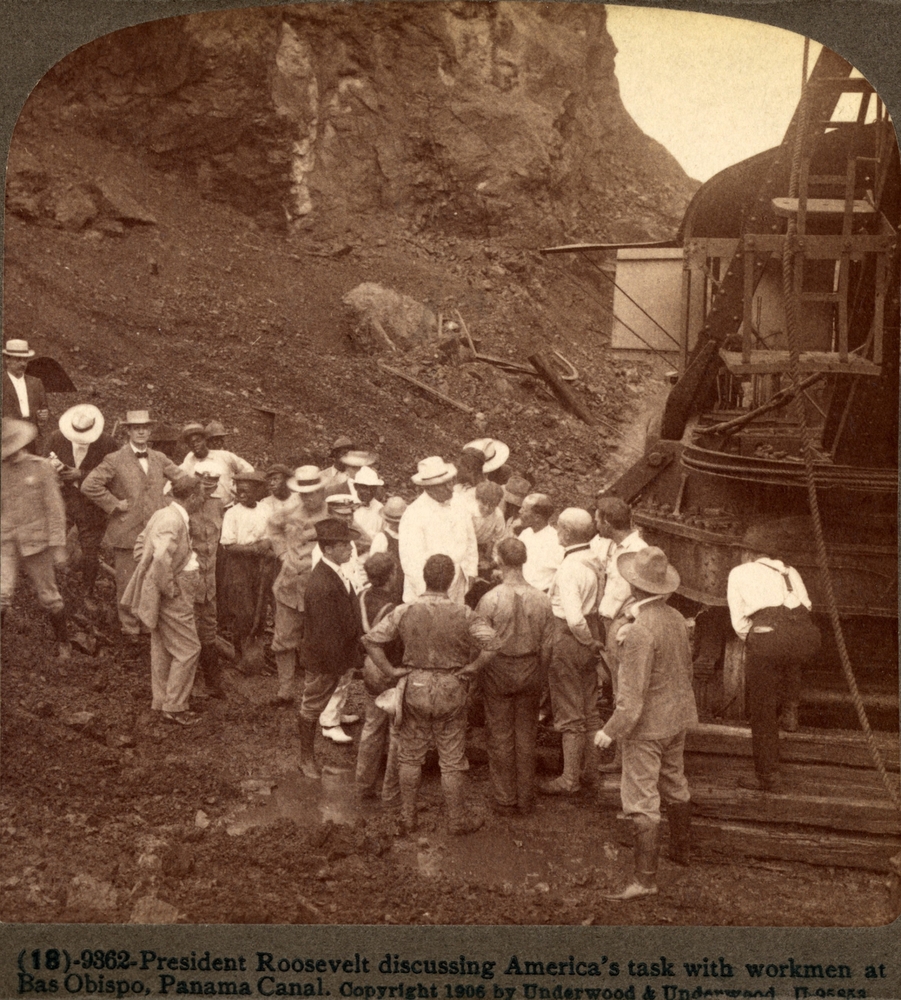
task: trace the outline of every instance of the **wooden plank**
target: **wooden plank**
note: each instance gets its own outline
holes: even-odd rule
[[[547,383],[561,402],[573,413],[589,426],[593,426],[597,423],[594,418],[575,396],[554,371],[542,354],[538,353],[529,356],[528,360]]]
[[[705,861],[721,856],[723,861],[734,861],[737,857],[785,860],[811,864],[885,872],[892,872],[888,859],[901,849],[901,837],[881,837],[858,834],[823,833],[787,831],[759,824],[741,823],[699,817],[693,824],[693,838],[698,852]]]
[[[881,367],[868,360],[857,355],[848,355],[846,361],[840,361],[838,353],[806,351],[799,354],[799,368],[802,373],[821,372],[833,373],[879,375]],[[750,361],[744,362],[742,353],[720,350],[720,355],[730,372],[737,374],[765,374],[782,373],[788,370],[790,362],[788,350],[750,351]]]
[[[469,414],[473,414],[476,412],[473,408],[454,399],[440,391],[412,376],[404,372],[399,371],[379,361],[377,366],[387,372],[412,384],[444,402],[460,410]]]
[[[876,769],[863,733],[839,730],[826,732],[818,730],[813,732],[780,733],[780,756],[787,762],[829,764],[857,768]],[[699,725],[688,732],[686,743],[686,754],[714,754],[745,758],[751,757],[751,735],[748,727],[708,723]],[[899,772],[899,737],[897,733],[874,732],[873,737],[888,770]]]
[[[810,198],[806,200],[806,214],[843,216],[845,212],[845,199]],[[799,198],[777,197],[772,200],[773,209],[779,215],[790,218],[799,212]],[[853,202],[853,214],[858,215],[871,215],[875,213],[875,208],[867,201],[859,199]]]

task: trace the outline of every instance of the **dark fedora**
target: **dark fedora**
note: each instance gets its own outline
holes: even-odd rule
[[[334,518],[326,518],[315,523],[317,539],[320,545],[352,541],[360,537],[360,533],[345,522]]]
[[[651,546],[635,552],[622,553],[617,560],[617,568],[623,579],[644,591],[654,594],[671,594],[679,587],[680,579],[678,572],[668,561],[666,554],[659,548]]]

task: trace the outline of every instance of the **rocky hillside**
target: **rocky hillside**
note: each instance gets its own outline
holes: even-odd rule
[[[127,407],[145,406],[172,423],[217,416],[232,428],[232,447],[255,461],[321,456],[330,439],[345,432],[378,448],[392,488],[401,490],[417,457],[436,452],[451,455],[465,440],[491,433],[512,444],[514,466],[561,499],[587,503],[601,480],[632,459],[659,388],[640,364],[615,362],[607,353],[612,288],[600,258],[543,257],[536,250],[550,242],[671,237],[694,187],[670,155],[636,128],[620,102],[603,6],[585,4],[406,3],[370,5],[284,5],[166,19],[115,33],[69,54],[40,82],[23,110],[11,145],[7,193],[4,336],[26,338],[65,365],[79,389],[78,397],[57,398],[55,412],[79,398],[91,398],[113,417]],[[572,390],[595,419],[591,426],[570,415],[534,376],[471,361],[444,324],[460,313],[482,352],[523,364],[534,351],[560,351],[579,371]],[[360,286],[379,286],[405,306],[380,318],[397,352],[349,304]],[[448,403],[379,368],[378,357],[463,405]],[[396,321],[403,310],[420,318],[413,348]]]

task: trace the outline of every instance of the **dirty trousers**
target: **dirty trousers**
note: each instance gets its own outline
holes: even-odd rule
[[[661,818],[661,798],[667,803],[686,802],[690,799],[689,787],[684,774],[683,760],[685,740],[685,730],[673,736],[659,740],[622,739],[622,763],[621,796],[623,811],[627,816],[644,816],[652,823],[659,823]]]
[[[466,724],[466,709],[465,705],[445,715],[427,716],[405,702],[402,721],[398,734],[398,765],[423,766],[430,744],[436,747],[441,773],[468,770],[469,766],[465,750]]]
[[[766,779],[778,771],[780,758],[779,745],[779,710],[785,704],[799,704],[801,688],[801,666],[797,663],[776,665],[753,654],[750,649],[746,649],[745,661],[746,673],[746,690],[752,738],[752,752],[755,770],[759,778]]]
[[[498,654],[493,662],[486,667],[482,677],[482,684],[488,740],[489,775],[493,798],[499,805],[528,807],[533,799],[539,707],[542,690],[542,678],[537,655],[510,657]]]
[[[598,674],[595,656],[591,649],[574,638],[565,621],[555,618],[554,625],[553,651],[548,674],[555,731],[585,734],[592,725],[597,727]]]
[[[173,599],[161,598],[156,628],[151,630],[151,669],[152,709],[170,712],[182,712],[187,710],[200,652],[200,645],[195,624],[193,598],[194,582],[190,573],[181,575],[178,579],[179,595]]]
[[[129,609],[121,604],[122,597],[136,567],[133,551],[131,548],[113,548],[116,589],[116,603],[118,616],[122,633],[130,635],[138,635],[141,631],[141,622]]]
[[[213,645],[216,641],[218,629],[217,603],[215,593],[212,598],[194,603],[193,608],[198,637],[202,645]]]
[[[293,698],[298,651],[303,638],[304,626],[304,613],[275,599],[274,612],[274,630],[271,648],[275,657],[278,677],[278,698]]]
[[[55,566],[51,549],[46,549],[36,554],[24,556],[19,552],[15,542],[4,542],[0,548],[0,602],[3,608],[11,605],[20,566],[30,580],[42,607],[52,613],[63,611],[63,601],[58,589],[55,577]]]
[[[365,721],[360,738],[355,774],[355,782],[358,792],[365,796],[375,796],[383,761],[386,765],[381,789],[381,799],[386,802],[394,802],[400,794],[397,765],[397,732],[388,715],[375,704],[374,697],[364,689]]]

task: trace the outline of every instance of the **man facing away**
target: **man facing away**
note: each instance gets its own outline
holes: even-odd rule
[[[633,826],[635,876],[623,891],[605,898],[627,900],[656,894],[662,798],[667,804],[672,859],[684,864],[688,862],[690,842],[690,794],[683,763],[686,730],[699,721],[692,685],[692,660],[687,626],[681,614],[666,603],[679,584],[679,575],[660,548],[646,547],[636,552],[620,554],[617,565],[619,575],[629,583],[633,600],[626,612],[629,622],[619,629],[619,675],[615,712],[594,737],[594,745],[605,749],[616,739],[622,746],[621,798],[623,811]]]
[[[468,683],[492,657],[495,631],[471,609],[450,599],[448,591],[455,577],[455,568],[449,556],[437,554],[428,558],[422,569],[426,590],[414,603],[399,606],[363,637],[363,645],[379,669],[387,676],[406,676],[401,723],[398,730],[398,768],[403,828],[408,834],[416,829],[416,804],[422,768],[429,745],[434,745],[438,754],[451,834],[466,834],[479,828],[484,820],[470,812],[466,802],[466,772],[469,766],[465,749]],[[402,668],[394,668],[382,648],[400,636],[404,647]],[[480,649],[475,659],[470,660],[472,648]]]
[[[185,473],[165,455],[148,448],[152,427],[148,410],[128,411],[123,423],[128,439],[121,448],[105,456],[98,466],[85,477],[81,487],[82,493],[110,516],[103,541],[113,549],[116,580],[116,602],[122,634],[129,640],[136,640],[140,632],[140,622],[121,601],[135,568],[133,552],[135,542],[155,511],[166,505],[164,490],[167,481],[173,482]]]
[[[189,711],[189,701],[201,649],[194,616],[194,597],[197,586],[198,560],[192,549],[189,531],[189,518],[201,509],[206,498],[199,480],[192,476],[183,476],[172,484],[172,502],[154,513],[136,540],[134,554],[137,566],[122,598],[130,612],[150,630],[152,710],[161,712],[166,721],[185,726],[198,722],[199,718]]]

